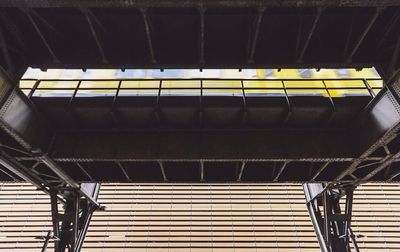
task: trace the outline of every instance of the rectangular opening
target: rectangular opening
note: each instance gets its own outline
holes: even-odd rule
[[[168,69],[164,70],[156,69],[89,69],[84,71],[79,69],[50,69],[44,72],[39,69],[29,68],[20,81],[20,89],[29,96],[66,96],[70,97],[81,96],[89,97],[94,96],[226,96],[311,96],[335,97],[356,96],[374,96],[383,86],[383,80],[374,68],[352,69],[202,69]]]

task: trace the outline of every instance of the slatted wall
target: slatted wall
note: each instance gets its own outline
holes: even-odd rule
[[[83,249],[84,252],[115,251],[212,251],[258,251],[319,251],[317,241],[306,209],[301,184],[214,184],[210,185],[204,184],[185,185],[181,184],[104,184],[101,189],[99,201],[108,208],[103,212],[96,212],[92,220]],[[34,238],[45,234],[51,229],[49,197],[41,192],[26,184],[0,184],[0,251],[41,251],[42,241]],[[400,251],[400,185],[392,184],[370,184],[361,186],[356,190],[354,203],[354,217],[353,228],[355,233],[363,236],[358,238],[361,251]]]

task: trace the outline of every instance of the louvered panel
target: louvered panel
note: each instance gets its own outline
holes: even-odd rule
[[[320,251],[305,205],[305,201],[301,186],[296,184],[170,184],[102,184],[99,201],[108,208],[102,212],[96,212],[92,219],[82,252],[100,251],[167,251],[172,249],[177,252],[182,251],[209,251],[211,247],[216,251],[289,251]],[[46,234],[51,228],[49,197],[28,184],[1,184],[0,191],[0,251],[40,251],[43,242],[34,238]],[[395,184],[368,184],[359,187],[355,192],[353,226],[354,232],[364,236],[357,239],[362,251],[398,251],[400,247],[400,187]]]

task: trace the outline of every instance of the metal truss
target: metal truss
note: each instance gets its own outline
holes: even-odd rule
[[[49,68],[186,68],[262,68],[349,67],[361,68],[379,65],[387,69],[388,78],[398,70],[398,46],[392,44],[393,31],[399,26],[395,11],[399,8],[399,2],[394,0],[376,1],[319,1],[313,0],[301,2],[292,0],[278,1],[269,1],[249,0],[231,1],[189,0],[182,4],[172,1],[105,1],[46,1],[42,0],[28,1],[17,0],[0,2],[0,7],[4,12],[11,7],[20,12],[23,19],[11,18],[7,15],[0,15],[5,27],[0,27],[0,38],[1,52],[5,59],[3,65],[13,71],[22,66],[15,65],[22,60],[30,65],[44,69]],[[126,57],[128,52],[123,56],[115,56],[115,52],[124,47],[110,49],[110,40],[125,40],[111,33],[112,28],[107,28],[108,19],[96,14],[96,10],[103,9],[105,14],[111,8],[117,11],[124,9],[132,11],[131,17],[138,14],[140,19],[131,29],[143,29],[142,33],[136,33],[135,37],[145,41],[146,46],[136,49],[145,52],[135,59],[138,63]],[[215,33],[210,31],[208,22],[220,23],[225,18],[230,18],[231,14],[217,14],[218,21],[212,17],[214,11],[222,9],[236,9],[244,12],[240,15],[249,15],[250,25],[245,22],[241,23],[245,32],[241,36],[247,36],[247,41],[241,49],[233,51],[237,59],[231,60],[231,55],[220,55],[217,61],[212,59],[209,54],[218,55],[218,49],[222,44],[215,48],[207,40],[225,36],[223,32]],[[152,11],[159,8],[195,11],[196,15],[185,15],[181,22],[192,22],[196,24],[185,32],[185,38],[190,38],[196,43],[181,45],[183,51],[199,51],[190,60],[178,61],[179,55],[168,57],[163,56],[170,48],[178,45],[177,41],[184,32],[177,30],[174,45],[159,36],[164,33]],[[263,42],[269,26],[278,27],[279,22],[273,22],[268,16],[276,16],[292,19],[290,12],[282,14],[280,10],[275,14],[269,15],[269,11],[280,8],[297,9],[299,18],[297,32],[297,39],[292,39],[289,32],[282,28],[282,35],[274,35],[273,38],[285,35],[285,41],[294,41],[287,49],[274,51],[296,51],[290,59],[282,61],[281,55],[272,51],[268,54],[263,54],[274,45]],[[68,31],[58,24],[56,20],[45,14],[52,9],[74,9],[82,12],[84,23],[75,18],[71,21],[67,13],[63,19],[65,23],[71,23],[70,28],[79,25],[90,30],[79,38],[83,44],[91,44],[95,49],[93,54],[81,55],[75,51],[67,51],[66,47],[75,48],[69,45]],[[320,39],[325,42],[334,41],[333,45],[327,44],[322,47],[333,47],[340,43],[346,44],[342,59],[337,59],[335,55],[326,55],[319,50],[320,45],[315,46],[315,37],[324,36],[320,31],[327,29],[326,15],[337,18],[337,27],[351,27],[347,37],[340,32],[330,40]],[[365,25],[357,25],[359,21],[352,23],[353,17],[362,15],[351,14],[345,18],[339,14],[347,12],[344,7],[368,14],[367,20],[360,19]],[[36,49],[41,46],[46,52],[39,57],[29,55],[27,52]],[[370,41],[377,30],[382,30],[381,41]],[[20,32],[29,28],[40,40],[27,34]],[[113,21],[118,21],[122,15],[111,16]],[[129,39],[129,29],[122,35]],[[364,50],[362,46],[370,44],[368,50]],[[239,56],[243,50],[246,57]],[[66,60],[73,54],[73,60]],[[182,18],[176,13],[174,18]],[[15,44],[16,49],[9,46]],[[134,48],[138,45],[129,44]],[[238,26],[237,31],[243,30]],[[346,41],[340,39],[348,37]],[[310,17],[309,10],[313,13]],[[392,52],[391,56],[385,56]],[[120,20],[126,22],[125,18]],[[22,21],[26,19],[30,22]]]
[[[93,211],[100,208],[97,198],[99,192],[100,184],[94,183],[79,183],[70,176],[42,150],[44,145],[42,141],[46,139],[46,133],[38,131],[39,125],[44,125],[45,123],[42,118],[31,103],[27,100],[19,89],[11,84],[13,83],[4,72],[1,77],[3,81],[0,85],[0,127],[7,135],[2,135],[0,153],[0,165],[13,174],[37,187],[40,190],[50,195],[52,208],[53,230],[46,235],[42,251],[45,251],[49,243],[50,238],[55,239],[55,252],[63,252],[67,247],[70,252],[80,251]],[[11,150],[30,156],[37,156],[38,160],[31,167],[19,162],[11,155],[7,152]],[[38,167],[43,166],[52,171],[51,174],[44,174]],[[59,202],[64,206],[64,212],[60,213],[58,209]],[[23,129],[23,124],[29,125],[30,130]],[[10,141],[15,144],[15,148],[7,145]],[[14,114],[13,118],[8,116]]]
[[[350,166],[339,174],[335,180],[340,181],[349,176],[356,180],[354,182],[360,183],[368,181],[375,176],[384,173],[389,179],[397,176],[390,169],[394,162],[397,162],[400,155],[400,150],[398,146],[400,126],[400,80],[396,79],[386,85],[383,89],[368,106],[355,127],[359,127],[365,126],[354,140],[358,142],[361,146],[362,151],[358,158],[352,162]],[[368,162],[367,159],[378,154],[382,158],[376,162]]]
[[[309,213],[322,251],[325,252],[342,252],[359,251],[357,243],[351,227],[353,192],[355,188],[355,185],[351,183],[305,183],[303,186],[306,199],[307,208]]]
[[[52,232],[49,232],[45,240],[42,251],[45,251],[48,245],[50,239],[54,239],[54,252],[63,252],[67,250],[70,252],[77,252],[81,249],[93,212],[100,208],[80,195],[79,191],[69,188],[65,188],[63,195],[65,199],[64,210],[60,212],[57,196],[57,192],[51,190],[51,204],[53,228]],[[100,184],[94,183],[82,183],[81,186],[92,197],[96,200],[99,193]]]

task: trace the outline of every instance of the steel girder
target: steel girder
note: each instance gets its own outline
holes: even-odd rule
[[[19,144],[17,147],[22,147],[28,155],[37,157],[39,162],[47,166],[57,177],[58,183],[63,186],[68,186],[75,189],[79,189],[80,185],[61,169],[45,152],[53,133],[53,131],[49,124],[27,97],[21,91],[13,82],[3,70],[0,70],[0,128],[10,136],[15,142]],[[45,185],[48,186],[52,183],[44,183],[47,182],[38,180],[38,176],[30,169],[25,168],[23,165],[19,164],[13,158],[2,151],[0,157],[4,166],[12,172],[20,176],[25,180],[39,186],[38,188],[43,189]],[[84,191],[80,190],[82,194],[95,203]]]
[[[57,195],[57,191],[51,191],[51,208],[52,210],[53,234],[51,238],[54,239],[54,246],[55,252],[64,252],[67,248],[69,252],[79,252],[82,247],[91,218],[95,210],[99,209],[97,205],[93,203],[86,198],[81,196],[80,192],[75,189],[66,188],[63,193],[65,200],[64,210],[61,214],[58,206]],[[100,184],[94,183],[82,183],[81,186],[85,193],[95,200],[97,200],[100,188]],[[46,240],[43,247],[45,249],[48,244],[48,240]]]
[[[203,1],[194,0],[186,1],[182,3],[171,0],[165,1],[151,0],[127,1],[121,0],[113,1],[103,0],[99,1],[81,0],[65,1],[53,0],[49,1],[43,0],[35,0],[31,1],[19,0],[9,0],[0,2],[0,7],[32,7],[36,8],[63,7],[113,7],[117,8],[130,7],[197,7],[201,6],[208,7],[284,7],[336,7],[334,6],[343,7],[366,7],[389,6],[394,6],[399,5],[399,2],[395,0],[384,0],[380,1],[366,0],[358,0],[344,1],[338,0],[324,1],[312,0],[308,1],[290,0],[269,0],[265,1],[261,0],[242,0],[238,1],[220,0],[201,0]]]
[[[358,148],[361,152],[358,158],[335,179],[338,181],[343,180],[346,176],[350,176],[356,179],[357,183],[368,181],[386,168],[387,168],[397,160],[400,154],[399,144],[398,146],[400,125],[400,77],[385,85],[383,90],[379,93],[360,116],[353,128],[357,134],[353,140],[358,144]],[[366,161],[369,157],[378,155],[382,157],[378,162],[366,164]],[[353,175],[365,168],[368,167],[369,171],[361,176]]]
[[[9,135],[16,148],[10,147],[20,153],[24,153],[28,156],[34,156],[38,157],[38,162],[31,168],[26,166],[19,162],[5,150],[0,150],[0,164],[12,173],[35,186],[51,196],[54,228],[54,234],[57,238],[56,241],[56,252],[64,251],[66,247],[70,247],[70,251],[79,251],[82,245],[92,213],[101,206],[97,202],[97,198],[99,190],[99,184],[80,184],[74,180],[57,165],[44,151],[52,135],[52,131],[48,124],[35,107],[11,80],[4,71],[0,70],[0,128]],[[39,163],[44,165],[53,172],[55,176],[45,177],[39,172],[34,169]],[[57,210],[58,202],[66,205],[65,214],[59,215]],[[2,146],[7,146],[7,139],[3,138],[1,141]],[[47,238],[43,248],[45,249],[49,243]],[[58,225],[59,221],[63,222],[60,231]],[[71,229],[73,234],[71,239]]]
[[[352,67],[358,68],[376,66],[389,79],[399,70],[398,57],[399,45],[396,41],[398,34],[394,32],[399,25],[397,17],[400,4],[396,0],[376,1],[339,1],[302,1],[294,0],[276,1],[248,0],[232,1],[226,0],[212,1],[208,0],[170,1],[121,1],[60,1],[56,0],[48,1],[41,0],[29,1],[0,1],[0,18],[4,24],[0,29],[0,42],[5,61],[0,64],[13,72],[29,65],[44,69],[51,68],[212,68],[329,68]],[[333,23],[339,29],[330,29]],[[118,41],[127,41],[123,45]],[[330,30],[329,34],[321,31]],[[134,29],[136,34],[129,33]],[[330,47],[329,51],[324,49]]]
[[[114,170],[121,170],[121,177],[110,181],[133,181],[130,173],[142,164],[157,165],[157,174],[145,181],[175,181],[180,182],[207,181],[207,176],[216,164],[231,165],[232,176],[222,181],[253,181],[256,177],[258,182],[267,181],[352,181],[357,184],[368,180],[377,181],[391,181],[396,178],[397,170],[391,168],[400,158],[397,134],[400,122],[399,103],[399,80],[391,82],[374,99],[354,122],[351,128],[337,131],[325,129],[283,130],[184,130],[180,129],[162,130],[96,130],[55,132],[34,105],[16,88],[12,88],[12,82],[3,77],[2,93],[1,126],[19,145],[24,147],[29,154],[24,156],[12,155],[24,166],[28,166],[35,162],[44,165],[53,173],[44,176],[55,175],[59,184],[68,185],[74,188],[79,188],[78,181],[93,181],[94,175],[90,166],[102,166],[102,170],[96,170],[96,174],[102,174],[99,181],[109,178],[108,173],[114,174]],[[180,162],[185,162],[191,166],[190,170],[197,175],[190,178],[173,179],[179,172],[170,167]],[[250,171],[252,166],[265,167],[265,163],[272,163],[269,178],[258,177]],[[290,175],[296,165],[307,166],[295,180]],[[82,170],[87,176],[73,179],[74,168]],[[307,176],[300,176],[307,170]]]
[[[307,208],[311,218],[322,252],[347,252],[354,251],[359,252],[356,240],[351,228],[353,192],[356,187],[352,184],[343,184],[305,183],[303,186],[306,199]],[[341,209],[340,199],[345,196],[345,205],[344,209]],[[350,240],[354,248],[354,250],[351,249]]]

